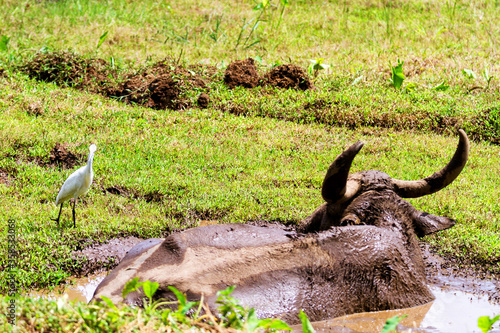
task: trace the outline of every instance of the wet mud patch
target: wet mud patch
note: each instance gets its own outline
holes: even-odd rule
[[[46,82],[53,82],[61,86],[80,88],[84,88],[92,92],[98,92],[112,84],[111,78],[116,76],[116,73],[106,61],[102,59],[86,59],[75,54],[68,52],[60,51],[62,52],[40,53],[36,54],[33,59],[18,67],[18,70],[28,75],[30,78]]]
[[[431,248],[428,244],[421,242],[421,248],[426,268],[427,281],[431,285],[444,289],[456,290],[462,292],[471,293],[475,295],[487,296],[490,301],[500,305],[500,281],[497,274],[493,274],[486,271],[484,265],[476,265],[474,270],[470,265],[465,265],[456,258],[450,257],[443,257],[437,254],[435,250]]]
[[[127,237],[115,238],[108,240],[101,244],[92,242],[91,240],[81,240],[82,248],[73,252],[71,260],[72,258],[73,265],[69,269],[72,275],[80,277],[99,271],[110,270],[117,266],[119,262],[123,259],[128,251],[134,246],[143,241],[143,239],[131,236]]]
[[[134,74],[129,74],[124,80],[124,82],[115,87],[109,89],[104,93],[109,97],[113,97],[130,104],[136,104],[156,109],[171,109],[178,110],[187,108],[192,106],[191,99],[187,96],[190,91],[204,91],[206,96],[208,90],[207,79],[198,74],[201,68],[198,65],[191,68],[184,68],[173,64],[166,59],[155,64],[151,67]],[[207,75],[208,72],[201,70]]]
[[[280,88],[289,89],[306,90],[314,88],[311,80],[310,80],[308,75],[303,68],[296,65],[290,64],[284,64],[273,68],[264,76],[264,80],[265,84]]]

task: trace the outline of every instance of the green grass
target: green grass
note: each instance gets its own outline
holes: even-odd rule
[[[456,4],[417,1],[384,3],[372,1],[290,2],[278,27],[280,8],[270,7],[265,11],[257,28],[249,34],[260,12],[251,10],[256,5],[249,1],[193,1],[128,3],[121,1],[57,1],[23,2],[4,0],[0,17],[0,83],[0,168],[9,174],[9,185],[0,185],[0,233],[7,234],[7,219],[15,218],[18,229],[18,283],[21,288],[52,286],[64,281],[78,264],[70,255],[87,237],[98,242],[118,236],[160,237],[172,228],[196,226],[200,220],[216,220],[222,223],[262,219],[297,222],[322,203],[320,188],[326,168],[343,149],[360,138],[367,143],[354,163],[353,171],[380,169],[399,179],[416,179],[429,175],[446,164],[456,147],[455,127],[462,127],[477,140],[472,144],[471,159],[460,178],[448,188],[434,195],[411,201],[419,209],[457,219],[456,227],[426,239],[443,253],[460,259],[465,264],[485,265],[493,272],[500,272],[499,209],[499,152],[500,126],[499,71],[495,37],[500,29],[500,7],[489,1]],[[211,104],[207,110],[192,108],[183,111],[155,110],[122,104],[97,95],[31,80],[16,71],[17,66],[28,62],[38,50],[71,50],[88,58],[104,58],[123,74],[169,56],[183,64],[202,63],[223,67],[233,60],[260,56],[262,72],[277,63],[292,62],[307,68],[311,59],[324,59],[329,68],[319,71],[315,91],[285,91],[264,87],[230,90],[217,80],[209,84]],[[67,205],[61,217],[66,226],[62,234],[50,219],[59,211],[53,203],[60,187],[71,171],[38,166],[57,142],[68,143],[70,150],[86,155],[91,141],[99,146],[95,157],[95,182],[77,206],[77,229],[70,228],[71,213]],[[403,70],[406,78],[400,91],[392,88],[388,82],[398,58],[404,61]],[[136,194],[136,198],[111,195],[103,190],[112,186],[121,186]],[[146,202],[143,197],[156,191],[164,195],[161,202]],[[0,267],[5,268],[7,248],[2,237]],[[32,104],[39,104],[44,113],[36,117],[28,112]],[[487,66],[493,78],[488,86],[481,74]],[[2,268],[0,290],[6,291],[6,272]],[[431,89],[443,82],[450,86],[445,92]],[[472,69],[477,77],[468,79],[461,70]],[[108,34],[98,49],[96,44],[107,30]]]

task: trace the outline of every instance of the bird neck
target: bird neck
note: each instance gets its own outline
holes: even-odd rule
[[[87,168],[91,170],[92,170],[92,167],[94,154],[93,152],[89,154],[87,162]]]

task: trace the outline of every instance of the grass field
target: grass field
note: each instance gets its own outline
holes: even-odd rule
[[[494,273],[500,273],[500,176],[500,105],[498,44],[500,7],[496,1],[453,2],[435,1],[304,1],[276,2],[258,7],[251,1],[50,1],[3,1],[0,16],[0,170],[4,176],[0,189],[0,231],[6,236],[8,218],[16,221],[18,241],[18,281],[20,289],[53,286],[64,281],[79,264],[70,254],[87,242],[101,242],[119,236],[160,237],[172,229],[196,226],[202,220],[215,220],[221,223],[257,220],[299,221],[322,203],[320,188],[324,173],[337,154],[360,138],[367,143],[353,164],[353,171],[378,169],[400,179],[417,179],[430,175],[448,162],[457,144],[456,128],[464,128],[474,140],[468,165],[455,183],[434,195],[410,201],[419,209],[457,219],[456,227],[426,239],[436,249],[464,265],[475,266]],[[114,71],[126,75],[167,57],[180,66],[199,64],[215,66],[218,71],[207,87],[211,102],[207,109],[159,110],[126,104],[66,84],[35,81],[19,70],[41,52],[69,51],[86,58],[103,58]],[[70,151],[87,156],[89,143],[98,144],[94,162],[95,181],[89,192],[77,205],[77,229],[70,228],[71,210],[66,206],[62,218],[66,228],[61,232],[50,219],[59,212],[54,203],[58,190],[71,171],[46,165],[49,153],[56,143],[65,143]],[[290,62],[306,68],[320,58],[328,67],[311,75],[316,89],[301,91],[265,87],[229,89],[222,81],[224,68],[232,61],[249,57],[257,59],[261,73],[275,65]],[[6,237],[2,237],[0,252],[0,290],[6,291]],[[405,78],[399,90],[388,82],[399,58]],[[123,189],[126,195],[114,195],[105,190],[111,187]],[[186,97],[195,101],[198,90]]]

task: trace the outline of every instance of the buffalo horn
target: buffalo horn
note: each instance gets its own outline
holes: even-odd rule
[[[467,162],[469,151],[469,141],[466,134],[463,130],[459,130],[459,142],[455,153],[451,160],[443,169],[424,179],[413,181],[407,181],[395,179],[391,179],[395,188],[395,192],[400,196],[404,198],[415,198],[434,193],[449,185],[461,172]]]
[[[347,182],[349,172],[353,159],[363,146],[364,142],[358,141],[338,156],[330,166],[324,179],[322,187],[322,195],[325,201],[329,203],[338,203],[343,202],[354,195],[358,191],[360,184],[355,181],[351,181]]]

